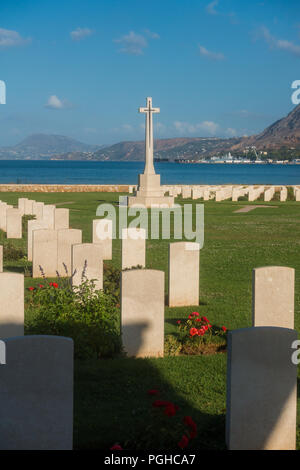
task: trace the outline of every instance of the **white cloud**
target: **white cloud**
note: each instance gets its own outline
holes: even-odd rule
[[[219,14],[218,13],[216,9],[217,6],[219,2],[217,1],[219,0],[215,0],[213,1],[206,6],[206,10],[208,14],[215,15]]]
[[[296,56],[300,57],[300,45],[294,43],[294,42],[283,39],[278,39],[272,35],[268,29],[268,28],[264,27],[264,26],[260,29],[259,33],[269,45],[271,49],[275,49],[284,51],[289,52]]]
[[[148,45],[147,41],[144,36],[141,35],[134,32],[135,31],[130,31],[129,34],[123,36],[119,39],[114,40],[115,43],[120,43],[121,47],[118,52],[129,54],[136,55],[142,55],[144,50]]]
[[[95,128],[87,127],[83,129],[84,133],[90,134],[94,134],[98,133],[98,130]]]
[[[123,130],[131,132],[134,130],[132,125],[130,124],[123,124],[121,127]]]
[[[238,20],[235,12],[223,13],[220,12],[216,9],[219,3],[219,0],[215,0],[211,2],[205,7],[206,11],[209,15],[213,15],[215,16],[217,15],[222,17],[227,18],[230,20],[231,24],[238,24],[239,21]]]
[[[225,131],[225,135],[229,136],[230,137],[238,136],[237,135],[237,130],[233,128],[227,128]]]
[[[145,29],[144,32],[149,38],[154,39],[160,39],[160,35],[158,33],[152,32],[148,29]]]
[[[175,129],[180,133],[192,134],[196,134],[200,132],[202,133],[206,133],[212,136],[215,135],[219,128],[218,124],[212,121],[202,121],[201,123],[193,124],[187,122],[175,121],[174,124]]]
[[[167,129],[166,125],[158,121],[156,121],[154,125],[155,131],[157,134],[162,135],[166,133]]]
[[[44,105],[48,108],[55,109],[61,109],[65,107],[64,102],[59,99],[56,95],[51,95],[48,100],[46,105]]]
[[[198,44],[200,54],[201,56],[206,57],[213,60],[221,60],[225,59],[225,57],[223,53],[217,53],[210,51],[203,46],[199,45]]]
[[[73,41],[79,41],[83,39],[88,36],[92,35],[93,33],[93,31],[92,30],[88,28],[83,28],[79,27],[75,30],[70,32],[70,35]]]
[[[23,38],[17,31],[9,30],[2,28],[0,28],[0,47],[4,48],[9,47],[21,46],[27,44],[31,42],[31,38]]]

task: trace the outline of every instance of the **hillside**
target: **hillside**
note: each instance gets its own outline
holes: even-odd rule
[[[259,150],[280,149],[285,147],[292,148],[300,148],[300,105],[297,105],[287,116],[275,122],[268,127],[260,134],[251,136],[251,137],[242,139],[237,145],[233,146],[233,149],[241,149],[253,145]]]
[[[48,159],[53,156],[68,152],[93,152],[100,147],[98,146],[94,146],[80,142],[74,139],[61,135],[35,134],[26,138],[18,144],[14,146],[0,148],[0,158],[3,159],[7,158],[10,159]]]
[[[230,150],[230,148],[240,142],[240,138],[225,139],[213,138],[175,138],[173,139],[159,139],[154,141],[154,156],[157,158],[167,158],[170,160],[174,160],[178,158],[189,159],[193,158],[197,159],[205,157],[209,155],[221,153]],[[127,142],[121,142],[108,147],[103,148],[95,152],[87,158],[82,154],[78,154],[69,155],[68,159],[92,159],[102,161],[139,161],[144,160],[144,141],[129,141]],[[60,155],[59,159],[65,159],[66,155]]]
[[[159,139],[154,141],[154,149],[155,157],[172,160],[179,159],[192,159],[196,160],[214,156],[223,155],[228,152],[240,153],[247,147],[254,146],[259,150],[282,150],[279,153],[280,158],[290,158],[294,154],[289,150],[295,148],[300,151],[300,105],[298,105],[285,117],[275,122],[265,129],[262,133],[245,138],[232,138],[228,139],[214,138],[187,138]],[[121,161],[144,160],[144,141],[137,142],[129,141],[127,142],[121,142],[108,147],[103,148],[87,156],[80,154],[68,154],[68,159],[100,160]],[[58,157],[64,159],[64,155]]]
[[[248,137],[227,139],[212,137],[158,139],[154,141],[154,153],[156,158],[173,160],[180,159],[190,159],[197,160],[213,156],[223,155],[229,151],[239,155],[248,147],[254,146],[259,150],[271,152],[277,152],[280,158],[289,158],[296,155],[300,154],[300,105],[298,105],[285,117],[272,124],[259,134]],[[28,137],[18,144],[11,147],[0,148],[0,159],[55,159],[59,160],[132,161],[144,160],[144,141],[125,141],[109,146],[93,146],[65,136],[57,135],[35,134]]]

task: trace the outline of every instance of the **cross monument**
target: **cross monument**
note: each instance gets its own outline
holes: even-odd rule
[[[147,103],[146,107],[140,107],[139,110],[140,113],[146,113],[145,126],[145,167],[144,174],[155,174],[153,162],[153,118],[152,113],[160,113],[160,108],[152,108],[152,98],[147,96],[146,103]]]
[[[164,191],[160,184],[160,175],[156,174],[155,172],[153,160],[153,114],[160,113],[160,108],[156,108],[152,107],[152,97],[146,97],[146,107],[139,107],[138,112],[146,114],[145,118],[145,164],[144,173],[139,175],[138,189],[135,195],[128,198],[128,206],[141,205],[148,208],[154,205],[164,205],[164,207],[174,207],[174,197],[168,196],[164,196]]]

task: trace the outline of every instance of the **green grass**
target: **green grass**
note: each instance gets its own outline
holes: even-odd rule
[[[75,409],[74,440],[76,448],[91,448],[108,449],[115,442],[124,443],[129,437],[138,436],[142,431],[149,408],[148,389],[159,388],[167,400],[174,400],[185,414],[191,415],[197,422],[200,433],[194,443],[194,449],[216,448],[222,450],[225,446],[226,354],[217,354],[213,356],[167,357],[160,359],[120,359],[92,361],[75,361]],[[247,213],[234,213],[237,209],[249,203],[244,201],[233,202],[229,201],[220,202],[208,201],[205,205],[205,237],[204,246],[200,253],[200,306],[188,308],[165,308],[165,334],[176,333],[176,320],[185,318],[187,314],[196,309],[209,318],[212,323],[232,329],[251,326],[252,269],[259,266],[278,265],[293,267],[296,271],[295,288],[295,328],[300,331],[300,204],[293,201],[282,203],[275,201],[267,203],[260,201],[254,203],[270,206],[270,208],[259,208]],[[70,209],[70,227],[83,229],[83,242],[90,242],[92,235],[92,221],[96,216],[97,206],[103,202],[118,203],[119,193],[22,193],[22,197],[27,197],[48,203],[56,203]],[[147,242],[147,267],[165,271],[167,295],[168,240],[153,240]],[[121,262],[121,246],[119,240],[114,240],[112,265],[119,267]],[[5,262],[5,269],[22,272],[27,263],[23,261]],[[21,194],[17,193],[2,193],[0,199],[15,205]],[[300,449],[300,396],[298,402],[298,421],[297,448]],[[28,276],[25,280],[26,287],[36,283]],[[16,243],[26,248],[26,239]]]

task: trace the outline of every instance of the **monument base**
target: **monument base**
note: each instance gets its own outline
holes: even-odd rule
[[[130,207],[134,205],[142,207],[151,208],[152,206],[156,207],[160,206],[168,208],[174,207],[174,197],[170,196],[164,196],[164,189],[160,185],[160,175],[154,174],[147,174],[139,174],[139,180],[138,189],[136,192],[135,196],[128,197],[128,206]]]
[[[129,196],[128,199],[128,207],[137,206],[135,207],[157,208],[173,208],[174,206],[174,197],[168,196],[145,196],[139,195],[141,196]]]

